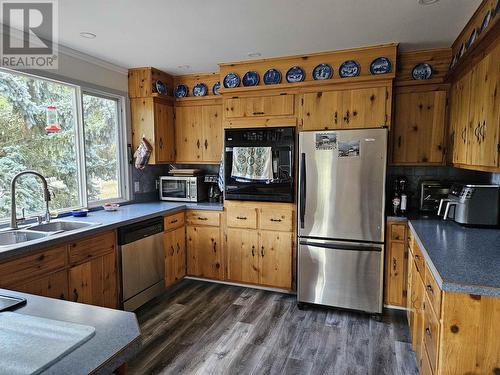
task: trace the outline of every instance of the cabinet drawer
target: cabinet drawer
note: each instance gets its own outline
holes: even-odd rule
[[[228,213],[226,214],[228,227],[238,228],[257,229],[257,208],[248,207],[230,206],[226,208]]]
[[[426,294],[432,306],[437,317],[441,317],[441,291],[430,270],[426,264],[425,269],[424,281]]]
[[[184,226],[185,222],[185,213],[184,211],[172,215],[166,216],[164,219],[164,231],[169,231]]]
[[[433,311],[430,307],[431,303],[426,294],[424,305],[424,336],[423,340],[426,354],[427,353],[431,368],[433,373],[435,372],[438,358],[439,330],[439,322]]]
[[[404,224],[391,224],[391,240],[396,241],[404,241],[405,239],[405,235],[406,225]]]
[[[224,105],[224,109],[226,118],[243,118],[269,116],[289,116],[294,114],[294,95],[275,95],[273,96],[253,97],[231,98],[225,100]]]
[[[0,264],[0,287],[5,287],[16,282],[33,278],[40,275],[65,267],[67,260],[67,254],[65,246],[49,249],[9,261]]]
[[[423,280],[424,280],[425,270],[425,260],[421,251],[415,240],[413,243],[413,258],[415,263],[415,267],[417,271],[420,275],[422,279]]]
[[[260,229],[282,231],[290,232],[293,231],[293,210],[278,210],[269,208],[265,208],[260,210],[259,227]]]
[[[114,251],[116,246],[115,239],[115,232],[111,231],[95,236],[89,237],[79,241],[70,243],[69,248],[69,260],[71,264],[77,263]]]
[[[218,212],[199,210],[189,210],[186,214],[186,220],[189,225],[199,225],[216,226],[220,226],[220,213]]]

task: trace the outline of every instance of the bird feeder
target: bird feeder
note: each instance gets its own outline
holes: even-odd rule
[[[58,123],[57,113],[57,109],[55,105],[51,105],[49,106],[48,106],[46,111],[47,125],[45,129],[47,133],[55,133],[60,132],[61,128]]]

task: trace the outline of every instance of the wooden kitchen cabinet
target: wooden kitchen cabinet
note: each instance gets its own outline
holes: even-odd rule
[[[445,128],[447,91],[442,89],[427,91],[408,91],[408,88],[399,88],[395,96],[395,118],[392,130],[392,164],[443,164],[445,160]]]
[[[112,252],[83,263],[69,268],[69,300],[76,302],[112,308],[117,308],[117,277],[116,254]]]
[[[151,164],[171,163],[175,161],[175,143],[174,120],[174,111],[172,99],[156,97],[150,97],[146,98],[132,98],[130,101],[132,129],[132,145],[134,153],[142,140],[143,136],[151,143],[153,150],[149,162]]]
[[[290,116],[295,114],[295,102],[294,95],[284,94],[286,95],[275,95],[251,97],[233,97],[224,100],[224,109],[226,118],[247,118],[267,116]]]
[[[165,286],[168,287],[183,279],[186,274],[186,233],[184,225],[182,226],[164,233],[164,247],[165,269]]]
[[[221,236],[219,224],[215,225],[215,221],[207,219],[209,215],[215,215],[219,216],[218,212],[207,212],[205,217],[202,211],[193,210],[187,214],[188,225],[186,231],[187,263],[187,275],[222,280],[224,277],[222,246]],[[193,220],[198,218],[205,219],[197,221],[197,225],[192,225]]]
[[[176,162],[183,163],[219,163],[221,158],[222,152],[223,137],[221,105],[217,104],[206,105],[198,104],[194,105],[176,106],[175,113],[175,121],[176,135],[175,140],[176,148]]]
[[[406,233],[406,223],[397,221],[389,221],[387,227],[388,234],[387,237],[385,260],[385,283],[384,304],[405,307],[407,303],[406,301],[407,293],[407,270],[408,264],[407,257],[408,255]]]
[[[452,151],[451,162],[455,164],[467,164],[468,160],[468,150],[470,121],[469,117],[470,99],[470,90],[471,84],[472,70],[465,75],[451,87],[450,114],[450,130]]]
[[[68,299],[68,275],[66,270],[62,270],[30,281],[14,285],[10,289],[31,294],[47,297],[61,299]]]
[[[294,205],[281,203],[245,202],[225,201],[226,215],[226,233],[227,277],[230,281],[256,284],[286,289],[292,289],[292,263],[294,248]]]
[[[389,126],[390,122],[390,98],[391,88],[387,86],[376,87],[328,91],[309,93],[304,94],[301,103],[302,107],[301,112],[301,122],[303,130],[342,129],[372,128],[376,127]]]

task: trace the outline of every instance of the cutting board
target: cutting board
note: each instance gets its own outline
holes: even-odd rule
[[[90,326],[54,320],[10,312],[0,312],[0,375],[15,375],[38,374],[45,370],[57,361],[90,339],[95,333],[95,328]]]

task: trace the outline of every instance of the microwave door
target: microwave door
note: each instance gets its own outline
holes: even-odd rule
[[[186,180],[177,180],[179,179],[174,180],[163,179],[161,182],[161,198],[165,200],[186,200],[189,194],[189,185]]]

